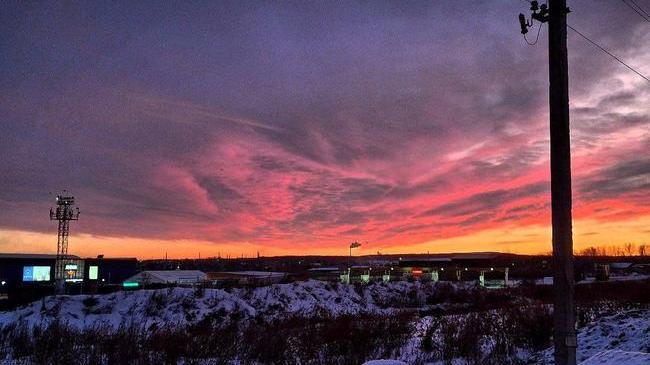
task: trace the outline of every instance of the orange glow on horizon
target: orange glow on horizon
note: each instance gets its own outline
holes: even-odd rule
[[[123,237],[106,237],[83,234],[72,234],[70,238],[70,253],[83,257],[94,257],[101,254],[111,257],[136,257],[140,259],[172,258],[241,257],[255,257],[258,251],[261,256],[332,255],[347,256],[349,251],[349,240],[343,237],[335,245],[330,241],[324,243],[316,242],[306,245],[283,244],[279,242],[260,244],[248,242],[215,243],[206,241],[190,240],[163,240]],[[538,254],[550,252],[551,248],[550,226],[532,224],[527,226],[492,228],[463,235],[414,243],[374,242],[365,243],[355,251],[355,255],[392,254],[493,251],[523,254]],[[628,243],[642,244],[650,241],[650,214],[629,220],[604,222],[593,219],[579,219],[574,221],[574,249],[578,251],[589,246],[610,246]],[[22,231],[0,230],[0,252],[15,253],[55,253],[56,233],[41,233]]]

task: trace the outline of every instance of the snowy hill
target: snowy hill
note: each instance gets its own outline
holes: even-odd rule
[[[636,359],[644,357],[648,360],[650,351],[650,309],[635,309],[602,318],[580,329],[578,333],[578,339],[577,360],[586,364],[610,364],[615,363],[620,365],[629,364],[621,359],[630,358],[630,364],[636,364]],[[552,349],[547,349],[540,355],[539,363],[553,364],[553,354]],[[617,360],[610,360],[616,358]]]
[[[204,340],[210,344],[221,337],[211,337],[210,333],[230,333],[222,346],[233,346],[230,353],[208,352],[204,355],[224,360],[243,359],[254,361],[270,357],[257,357],[262,348],[251,347],[261,338],[276,340],[272,347],[282,352],[278,356],[317,358],[324,356],[335,362],[340,360],[340,351],[349,350],[346,356],[355,356],[361,347],[366,350],[359,363],[372,359],[396,359],[406,363],[442,363],[444,359],[459,364],[471,363],[469,356],[494,362],[503,354],[529,364],[552,364],[552,349],[536,352],[547,345],[550,334],[548,305],[528,305],[522,301],[511,307],[481,310],[471,306],[487,293],[498,294],[469,284],[428,283],[414,282],[375,283],[363,286],[354,286],[311,281],[254,288],[240,288],[231,290],[178,288],[133,291],[91,296],[86,295],[47,297],[10,312],[0,312],[0,330],[9,336],[21,335],[20,329],[26,329],[25,336],[29,337],[32,327],[48,328],[49,323],[65,324],[73,330],[89,330],[90,343],[83,342],[84,336],[80,336],[76,356],[92,350],[105,357],[113,354],[112,349],[98,349],[93,339],[98,334],[119,341],[124,334],[120,329],[135,327],[149,331],[136,332],[135,338],[147,344],[149,334],[161,335],[148,344],[149,353],[136,351],[127,360],[144,356],[144,360],[158,359],[162,350],[154,345],[162,338],[169,336],[165,349],[192,356]],[[589,365],[615,362],[620,365],[644,363],[650,351],[650,309],[635,309],[610,304],[598,307],[588,318],[594,321],[579,330],[578,361]],[[26,357],[10,345],[0,346],[0,359],[4,356]],[[24,337],[21,343],[33,351],[43,349]],[[520,340],[532,337],[543,341],[540,345]],[[356,331],[357,335],[341,339],[341,332]],[[132,340],[127,340],[120,346],[128,346]],[[304,355],[305,349],[311,349],[312,354]],[[439,308],[453,308],[448,313]],[[315,343],[310,336],[320,336]],[[461,352],[458,344],[465,344]],[[319,324],[306,327],[305,323]],[[185,330],[194,327],[194,333]],[[177,349],[172,345],[179,341]]]
[[[597,354],[581,363],[580,365],[605,365],[609,364],[624,365],[645,365],[650,364],[650,353],[633,352],[625,351],[609,350]]]
[[[0,313],[0,328],[13,323],[23,323],[32,326],[45,325],[57,319],[79,329],[102,325],[107,325],[116,328],[123,324],[136,323],[146,325],[175,323],[180,325],[194,323],[208,316],[246,318],[261,317],[267,320],[288,316],[311,317],[335,317],[347,314],[351,315],[363,313],[386,313],[397,307],[403,307],[424,302],[435,293],[438,284],[432,283],[423,284],[402,282],[373,284],[357,289],[353,286],[334,284],[317,281],[307,281],[288,284],[278,284],[252,289],[235,289],[230,292],[218,289],[204,289],[176,288],[127,292],[119,292],[91,297],[86,295],[47,297],[11,312]]]

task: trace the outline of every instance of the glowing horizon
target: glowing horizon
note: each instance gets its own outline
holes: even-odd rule
[[[292,248],[277,248],[270,251],[267,246],[257,245],[253,243],[221,243],[179,240],[152,240],[140,238],[116,237],[98,237],[84,234],[78,235],[72,234],[70,240],[70,254],[82,257],[94,257],[102,253],[107,257],[119,257],[132,256],[141,259],[158,259],[166,257],[171,259],[221,257],[237,258],[243,256],[247,258],[256,257],[257,253],[263,256],[308,256],[312,255],[347,256],[349,242],[343,241],[335,246],[296,249]],[[518,228],[489,229],[465,236],[436,240],[405,246],[364,242],[361,247],[354,250],[354,255],[399,254],[449,253],[490,251],[520,254],[545,254],[551,251],[550,234],[550,226],[531,225]],[[650,226],[650,214],[632,222],[611,222],[606,224],[590,219],[574,221],[574,251],[578,252],[585,248],[593,246],[621,246],[628,243],[639,245],[647,243],[647,239],[631,239],[626,234],[631,231],[641,231]],[[49,233],[41,233],[0,230],[0,242],[12,236],[31,247],[26,251],[17,246],[1,251],[7,253],[56,253],[56,231]],[[593,231],[598,228],[602,230],[598,234]],[[194,252],[188,252],[188,247],[192,248]]]

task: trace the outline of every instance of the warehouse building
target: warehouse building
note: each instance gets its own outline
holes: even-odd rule
[[[481,286],[508,286],[509,274],[509,266],[505,263],[503,254],[497,253],[487,252],[485,253],[460,253],[445,255],[439,255],[434,257],[409,259],[400,259],[399,264],[404,276],[417,279],[425,279],[434,281],[443,280],[461,281],[464,280],[477,280]]]
[[[0,253],[0,282],[4,282],[7,288],[21,287],[39,285],[48,285],[53,283],[56,255],[48,254],[32,254]],[[81,282],[95,282],[100,281],[106,284],[112,284],[119,283],[136,272],[137,262],[136,258],[105,258],[101,255],[96,258],[82,258],[72,255],[67,255],[65,262],[65,280],[70,283]]]
[[[145,287],[148,285],[194,285],[206,282],[207,276],[204,272],[197,270],[145,270],[147,271],[142,271],[124,280],[123,286],[128,287]]]
[[[228,283],[240,285],[267,285],[281,282],[287,278],[287,273],[283,272],[263,271],[231,271],[227,272],[212,272],[208,273],[208,279],[216,284],[223,283]]]
[[[340,276],[343,272],[337,267],[319,267],[317,268],[312,268],[307,271],[309,279],[333,282],[337,281],[341,281]]]
[[[36,254],[0,253],[0,301],[15,303],[23,303],[47,295],[53,294],[55,275],[56,254]],[[96,258],[83,258],[73,255],[68,255],[65,260],[64,273],[69,293],[94,293],[99,289],[104,290],[121,283],[124,279],[136,273],[137,263],[136,258],[105,258],[101,255]]]

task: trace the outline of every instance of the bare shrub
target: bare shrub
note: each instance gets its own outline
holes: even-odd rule
[[[98,304],[99,302],[97,298],[91,296],[86,298],[82,301],[83,305],[88,308],[88,307],[92,307]]]
[[[145,315],[149,317],[157,316],[164,308],[166,306],[169,293],[165,294],[161,291],[156,290],[152,292],[145,307]]]
[[[33,350],[33,342],[26,325],[13,325],[4,329],[3,334],[2,343],[7,343],[10,351],[13,353],[13,357],[18,359],[30,355]]]

